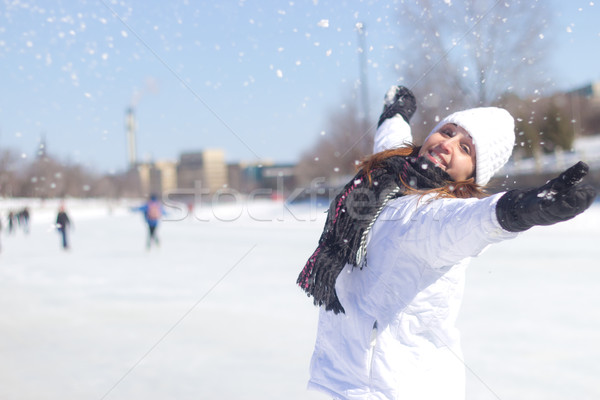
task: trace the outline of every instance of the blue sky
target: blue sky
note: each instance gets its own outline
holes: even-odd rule
[[[398,62],[399,23],[398,14],[402,1],[194,1],[103,0],[99,1],[5,1],[0,6],[0,147],[13,149],[25,159],[33,157],[41,136],[45,136],[49,153],[67,162],[79,163],[102,172],[122,171],[127,165],[125,110],[134,103],[138,125],[137,148],[138,160],[175,160],[181,152],[213,148],[224,149],[228,161],[272,160],[278,162],[293,162],[316,141],[327,127],[328,115],[343,105],[354,93],[359,76],[356,23],[364,22],[368,35],[367,73],[373,120],[380,109],[381,100],[387,88],[398,80],[392,66]],[[590,1],[553,1],[555,48],[552,54],[553,85],[560,90],[574,88],[600,78],[600,5]]]

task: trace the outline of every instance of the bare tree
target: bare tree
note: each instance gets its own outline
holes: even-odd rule
[[[551,16],[549,2],[508,0],[404,0],[401,4],[398,23],[402,30],[401,62],[395,66],[402,83],[414,90],[419,100],[419,111],[414,122],[425,121],[425,126],[417,127],[417,136],[426,134],[435,124],[435,119],[461,108],[497,104],[505,92],[512,92],[528,98],[530,94],[542,95],[547,72],[544,67],[551,45]]]
[[[568,107],[571,111],[571,119],[573,122],[575,134],[581,136],[586,136],[600,134],[600,99],[576,94],[569,94],[567,97]]]
[[[360,117],[356,104],[352,101],[339,111],[330,114],[329,121],[326,129],[315,145],[302,155],[296,169],[300,184],[306,185],[316,178],[323,178],[329,181],[334,181],[355,174],[357,163],[372,152],[373,138],[373,132],[369,131],[370,124],[364,119]]]
[[[59,197],[72,196],[82,198],[91,196],[92,190],[96,183],[99,179],[89,170],[80,165],[74,164],[65,164],[63,167],[63,171],[60,177],[63,183],[62,188],[62,192],[58,194]]]
[[[0,196],[12,196],[18,189],[19,182],[17,173],[20,166],[20,159],[14,151],[7,149],[3,149],[0,154]]]
[[[20,197],[35,197],[43,199],[55,197],[62,191],[63,183],[61,177],[63,169],[62,165],[55,159],[46,155],[38,157],[25,168],[21,177],[22,181],[18,192],[14,194]]]
[[[519,156],[526,157],[536,156],[560,149],[568,151],[572,149],[575,137],[585,131],[586,127],[579,120],[593,115],[593,99],[588,99],[570,94],[559,93],[533,101],[529,99],[522,100],[515,97],[503,101],[506,107],[516,119],[516,127],[517,137],[515,153],[519,153]],[[597,113],[600,108],[595,108]]]

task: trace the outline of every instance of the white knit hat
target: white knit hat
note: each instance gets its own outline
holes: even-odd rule
[[[448,123],[456,124],[466,130],[472,138],[476,149],[476,184],[481,185],[487,184],[492,177],[508,160],[512,152],[515,140],[514,127],[514,119],[506,109],[492,107],[482,107],[456,112],[448,116],[438,123],[428,136],[438,131],[444,125]]]

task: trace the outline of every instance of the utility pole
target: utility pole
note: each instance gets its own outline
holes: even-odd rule
[[[356,25],[358,38],[359,72],[360,91],[364,126],[367,127],[370,114],[369,99],[368,91],[367,72],[366,74],[367,67],[366,56],[367,50],[365,37],[366,35],[366,28],[362,22],[358,22]]]

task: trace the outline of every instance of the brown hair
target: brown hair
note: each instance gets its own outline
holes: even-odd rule
[[[407,194],[419,194],[424,195],[432,193],[436,194],[435,198],[481,198],[489,196],[484,191],[484,187],[476,184],[474,177],[462,181],[448,182],[448,184],[439,188],[424,190],[419,190],[411,187],[400,178],[404,186],[408,189]],[[386,150],[372,155],[365,159],[358,165],[358,169],[362,171],[368,178],[371,185],[371,171],[382,166],[384,161],[389,157],[398,156],[408,157],[413,156],[417,157],[421,147],[410,144],[402,147]]]

